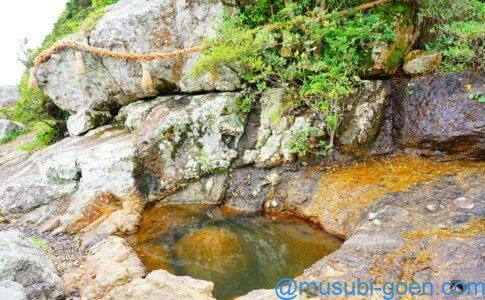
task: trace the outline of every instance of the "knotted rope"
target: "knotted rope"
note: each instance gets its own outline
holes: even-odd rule
[[[49,60],[53,55],[58,53],[67,48],[78,51],[75,54],[75,74],[80,75],[86,72],[83,61],[82,52],[86,52],[99,57],[118,59],[128,61],[142,62],[142,80],[141,84],[143,89],[152,87],[153,83],[152,79],[150,75],[148,63],[155,60],[161,60],[184,56],[188,54],[202,51],[210,48],[210,45],[202,45],[169,52],[159,52],[143,54],[118,51],[114,51],[82,44],[78,42],[70,40],[65,40],[56,43],[50,48],[40,53],[34,60],[34,67],[30,69],[29,88],[37,88],[36,74],[42,64]],[[354,10],[364,11],[392,1],[393,0],[378,0],[356,6]],[[285,22],[269,24],[264,27],[268,29],[273,29],[283,25]],[[338,13],[349,14],[349,10],[343,10]],[[322,16],[318,16],[316,20],[320,20]]]

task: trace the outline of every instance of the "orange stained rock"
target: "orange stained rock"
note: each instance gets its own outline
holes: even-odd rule
[[[417,184],[431,182],[437,180],[446,174],[455,174],[459,178],[470,171],[485,167],[484,162],[458,161],[441,162],[418,157],[404,156],[398,156],[391,158],[364,162],[339,168],[325,174],[320,181],[317,191],[310,205],[303,210],[304,215],[314,219],[330,232],[345,237],[346,233],[344,228],[358,221],[357,217],[364,207],[380,199],[386,194],[406,190]],[[339,220],[340,226],[329,224],[334,220]],[[354,216],[355,221],[350,220],[350,216]]]

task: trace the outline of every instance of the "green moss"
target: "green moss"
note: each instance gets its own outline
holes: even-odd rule
[[[46,240],[36,236],[33,236],[28,239],[38,248],[43,249],[44,249],[48,247],[48,242]]]
[[[390,70],[394,69],[400,65],[403,61],[407,53],[408,45],[402,44],[404,43],[400,43],[398,44],[397,44],[394,50],[392,50],[386,62],[386,66],[388,70]]]

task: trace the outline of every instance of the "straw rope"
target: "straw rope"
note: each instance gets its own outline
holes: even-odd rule
[[[201,45],[173,51],[169,52],[157,52],[144,54],[118,51],[113,51],[102,48],[87,45],[71,40],[64,40],[56,43],[50,48],[40,53],[34,60],[34,66],[30,71],[30,77],[29,86],[33,88],[37,87],[35,75],[42,64],[46,62],[54,55],[68,48],[78,51],[76,54],[76,61],[75,74],[84,74],[85,70],[82,60],[82,54],[79,52],[85,52],[100,57],[112,58],[129,61],[141,62],[143,69],[144,85],[150,86],[152,84],[149,75],[148,62],[167,59],[184,56],[191,53],[200,52],[212,47],[209,45]],[[355,10],[364,11],[392,1],[393,0],[377,0],[354,7]],[[281,22],[266,25],[265,28],[270,29],[275,29],[287,23]],[[349,14],[350,10],[343,10],[338,13]],[[323,16],[318,16],[315,20],[321,20]],[[252,30],[256,32],[257,28]]]
[[[67,48],[92,54],[101,57],[105,57],[130,61],[145,62],[167,59],[186,55],[190,53],[199,52],[209,48],[207,45],[202,45],[169,52],[158,52],[143,54],[126,52],[116,51],[112,51],[105,49],[82,44],[75,41],[65,40],[57,43],[49,49],[39,54],[34,61],[34,66],[37,71],[41,64],[50,59],[52,55],[56,54]]]

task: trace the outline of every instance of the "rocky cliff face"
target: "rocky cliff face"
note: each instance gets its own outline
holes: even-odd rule
[[[184,204],[188,203],[221,204],[236,210],[294,214],[312,221],[328,231],[347,240],[341,250],[323,259],[304,273],[302,278],[330,279],[374,278],[442,280],[447,272],[456,273],[460,264],[468,267],[471,280],[481,259],[466,249],[465,244],[481,245],[483,206],[483,163],[442,163],[414,157],[380,160],[331,171],[338,164],[385,155],[417,154],[433,158],[484,159],[485,118],[483,104],[468,98],[469,92],[484,93],[484,75],[469,73],[414,78],[369,80],[349,99],[337,140],[338,151],[328,156],[297,157],[290,149],[288,142],[297,132],[322,127],[321,120],[309,110],[287,113],[282,89],[268,89],[248,112],[244,107],[244,95],[231,72],[224,73],[216,78],[191,79],[189,70],[197,62],[198,54],[150,64],[155,89],[146,91],[140,87],[141,69],[140,64],[84,55],[87,73],[78,78],[73,76],[74,53],[66,49],[43,64],[37,75],[40,86],[59,106],[71,114],[68,125],[71,136],[18,162],[0,166],[0,212],[11,225],[29,225],[51,234],[67,233],[78,236],[89,252],[84,265],[63,280],[87,298],[119,299],[123,295],[157,300],[168,295],[193,298],[211,298],[212,283],[174,276],[164,271],[155,271],[147,275],[137,256],[122,238],[110,235],[135,231],[143,208],[149,203]],[[205,37],[211,36],[225,11],[230,13],[233,8],[226,0],[124,0],[108,8],[107,13],[87,36],[70,37],[101,48],[137,52],[163,52],[196,45]],[[420,271],[410,263],[420,255],[429,255]],[[32,292],[7,284],[8,292],[31,296]],[[412,25],[404,38],[408,49],[415,38]],[[444,260],[453,261],[446,269],[440,266]]]

